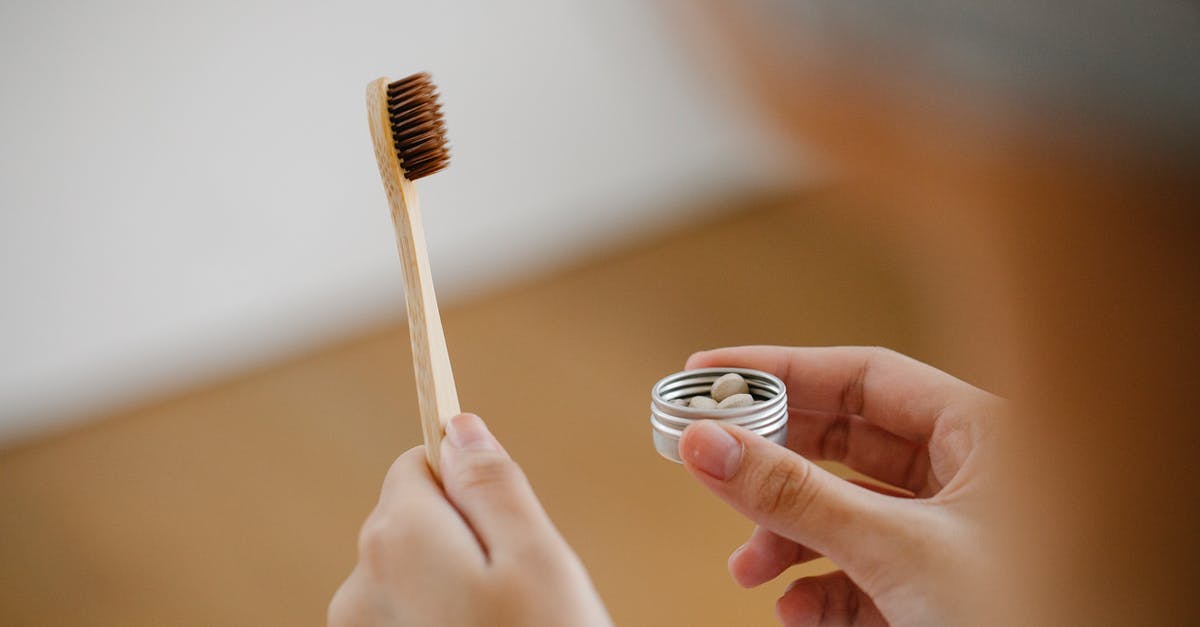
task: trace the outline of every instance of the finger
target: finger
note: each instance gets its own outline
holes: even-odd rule
[[[442,489],[428,467],[428,463],[420,464],[420,455],[424,453],[425,447],[420,445],[406,451],[395,459],[385,475],[380,491],[379,504],[383,506],[407,507],[420,503],[439,511],[454,512],[453,506],[448,502]],[[442,505],[430,505],[440,501]]]
[[[776,603],[776,614],[782,624],[788,627],[886,627],[887,623],[871,599],[841,570],[825,574],[799,579],[791,584]]]
[[[923,496],[933,495],[941,486],[930,471],[930,457],[925,446],[894,434],[857,416],[807,410],[792,408],[790,412],[787,440],[787,447],[812,460],[836,461],[877,480]]]
[[[941,413],[965,393],[972,395],[987,395],[983,391],[932,367],[890,350],[871,347],[802,347],[749,346],[720,349],[693,354],[685,364],[688,369],[719,366],[746,367],[765,371],[780,377],[786,385],[791,407],[843,415],[858,415],[890,432],[915,442],[926,443]]]
[[[741,428],[705,420],[690,425],[683,433],[680,442],[680,452],[685,466],[699,481],[741,513],[763,527],[827,556],[844,568],[853,566],[870,567],[881,563],[895,550],[896,542],[908,534],[905,521],[911,516],[903,507],[907,501],[885,497],[842,480],[789,450]]]
[[[749,540],[732,554],[728,562],[729,571],[738,584],[747,588],[754,587],[772,580],[791,566],[822,557],[817,552],[762,527],[756,527]]]
[[[375,573],[391,572],[396,564],[412,565],[428,561],[460,560],[466,563],[482,564],[482,551],[473,533],[438,485],[425,460],[424,447],[418,446],[402,454],[394,461],[385,478],[378,503],[363,525],[359,537],[360,561]]]
[[[472,414],[460,414],[447,423],[446,436],[442,442],[442,476],[448,496],[480,538],[492,560],[503,559],[507,556],[520,555],[558,536],[522,471],[488,430],[480,418]]]

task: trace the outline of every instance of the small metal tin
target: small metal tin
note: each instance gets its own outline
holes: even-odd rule
[[[787,435],[788,407],[786,388],[780,379],[768,373],[756,370],[739,368],[706,368],[679,372],[663,378],[653,386],[650,420],[654,445],[660,455],[678,463],[682,462],[677,447],[683,430],[692,422],[708,419],[740,426],[779,444],[784,444]],[[671,401],[709,393],[712,383],[721,376],[730,372],[739,374],[748,382],[750,394],[759,402],[751,406],[731,409],[700,409],[676,405]]]

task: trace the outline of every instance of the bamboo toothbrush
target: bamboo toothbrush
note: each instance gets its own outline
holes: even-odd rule
[[[414,181],[444,169],[450,162],[444,125],[434,86],[428,73],[419,73],[394,82],[379,78],[368,85],[366,94],[370,128],[379,169],[389,201],[402,265],[410,339],[427,460],[434,475],[440,479],[440,446],[446,422],[461,411],[433,286]]]

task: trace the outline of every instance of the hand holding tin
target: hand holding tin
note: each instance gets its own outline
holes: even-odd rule
[[[790,404],[786,439],[768,440],[729,420],[691,420],[678,440],[678,453],[688,471],[712,492],[758,525],[748,541],[729,558],[729,571],[739,583],[750,588],[772,580],[793,565],[826,556],[842,570],[795,581],[778,602],[777,613],[785,624],[811,623],[915,625],[972,623],[971,616],[960,611],[973,605],[957,593],[963,589],[988,590],[979,559],[990,547],[982,545],[978,534],[987,514],[977,503],[986,489],[977,459],[995,444],[994,427],[1003,404],[998,398],[938,370],[888,350],[869,348],[789,348],[760,346],[724,349],[692,355],[684,372],[666,379],[731,371],[742,372],[754,392],[760,381],[783,381]],[[869,484],[841,479],[810,460],[838,461],[879,482]],[[669,383],[655,392],[674,390]],[[679,408],[676,415],[695,410]]]

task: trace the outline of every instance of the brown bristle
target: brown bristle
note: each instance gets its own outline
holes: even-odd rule
[[[387,103],[395,149],[406,178],[416,180],[444,169],[449,164],[449,153],[444,124],[435,87],[428,73],[419,73],[389,84],[387,90]]]

